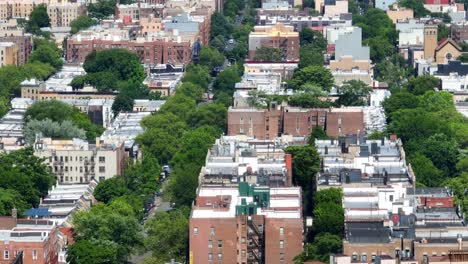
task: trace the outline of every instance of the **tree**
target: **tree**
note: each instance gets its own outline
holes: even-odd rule
[[[440,41],[443,39],[448,38],[450,34],[450,28],[445,25],[444,23],[440,23],[438,26],[437,36],[437,40]]]
[[[215,95],[220,92],[225,92],[232,95],[234,91],[235,83],[239,82],[241,79],[237,70],[235,67],[236,66],[232,66],[219,73],[213,85],[213,90],[215,91]]]
[[[192,131],[188,131],[181,140],[181,144],[171,161],[171,165],[173,169],[171,182],[169,187],[171,195],[171,201],[178,205],[190,205],[196,195],[195,191],[198,186],[198,174],[205,161],[206,155],[206,151],[214,142],[217,137],[219,137],[220,131],[213,127],[203,126]]]
[[[327,232],[336,235],[341,235],[343,231],[344,225],[344,211],[341,204],[337,204],[333,202],[327,202],[321,203],[315,207],[314,211],[314,228],[316,233]]]
[[[94,3],[90,3],[88,7],[88,12],[91,18],[103,19],[108,17],[114,14],[115,10],[116,1],[114,0],[100,0]],[[125,1],[120,1],[120,4],[124,4]]]
[[[383,102],[383,106],[387,117],[391,117],[392,114],[401,109],[410,109],[417,108],[419,105],[419,101],[420,101],[418,97],[412,94],[405,91],[401,92],[398,92],[389,97]]]
[[[93,194],[95,198],[99,201],[107,204],[111,202],[113,198],[119,197],[122,196],[128,192],[127,186],[126,186],[124,177],[118,176],[112,178],[101,181],[96,187]]]
[[[393,43],[389,42],[386,36],[378,36],[367,39],[364,43],[367,44],[370,48],[370,57],[372,61],[378,63],[388,59],[390,57],[395,53],[395,47]]]
[[[204,89],[199,86],[189,82],[184,82],[176,89],[176,93],[184,95],[196,101],[199,101],[203,99],[203,97]]]
[[[225,59],[224,57],[217,49],[205,47],[202,47],[199,54],[199,64],[206,66],[208,69],[212,69],[216,67],[224,65],[223,64]]]
[[[300,60],[299,67],[302,68],[309,66],[315,65],[316,66],[323,65],[324,63],[324,57],[323,52],[319,49],[310,44],[306,44],[308,45],[302,45],[300,48]]]
[[[203,126],[211,126],[219,128],[220,131],[226,132],[226,124],[227,108],[223,104],[219,103],[213,103],[209,104],[204,104],[199,106],[191,113],[189,118],[190,122],[189,125],[193,128],[197,128]]]
[[[316,49],[322,52],[326,50],[327,46],[327,41],[319,31],[313,30],[306,27],[307,28],[303,28],[300,32],[300,44],[302,48],[305,45],[309,46],[314,49]]]
[[[26,31],[30,33],[38,35],[41,31],[40,32],[40,28],[45,27],[49,27],[50,25],[50,20],[47,11],[47,6],[44,4],[38,4],[32,11],[29,17],[29,19],[26,26]]]
[[[117,254],[118,246],[114,243],[110,241],[104,240],[80,240],[70,246],[67,252],[67,262],[71,264],[115,264],[119,263],[117,258]]]
[[[468,53],[465,53],[465,52],[461,54],[458,58],[459,61],[463,63],[467,63],[468,61]]]
[[[315,207],[319,207],[321,203],[322,204],[328,203],[332,203],[340,205],[342,204],[343,194],[342,190],[338,188],[331,188],[327,189],[321,190],[316,193],[314,203],[315,203]]]
[[[75,90],[82,89],[84,86],[86,81],[86,77],[84,76],[77,76],[71,81],[70,86],[72,86],[73,90]]]
[[[79,32],[80,30],[85,29],[86,29],[99,23],[95,20],[85,15],[82,16],[79,16],[79,17],[70,22],[71,31],[70,32],[71,34],[75,34]]]
[[[289,105],[294,106],[296,106],[306,108],[326,108],[331,106],[331,103],[327,101],[323,101],[316,96],[313,95],[308,93],[295,93],[294,95],[290,96],[288,101]]]
[[[209,87],[208,86],[211,80],[210,74],[208,68],[204,66],[200,65],[189,64],[186,68],[186,72],[182,80],[182,82],[189,82],[199,86],[205,89]]]
[[[281,51],[280,49],[266,46],[262,46],[255,51],[254,61],[265,62],[280,62],[283,60],[283,56]]]
[[[83,65],[85,71],[89,74],[103,72],[110,74],[118,81],[125,81],[139,83],[143,81],[145,76],[143,67],[140,62],[138,56],[134,53],[124,49],[107,49],[109,50],[94,51],[87,56]],[[114,89],[117,87],[107,87],[110,89]]]
[[[460,205],[464,213],[468,213],[468,197],[467,193],[468,187],[468,172],[463,172],[459,177],[453,178],[448,181],[448,187],[453,191],[456,198],[456,202]]]
[[[434,166],[434,165],[430,159],[421,153],[417,153],[409,157],[410,164],[411,164],[415,174],[417,182],[429,187],[437,187],[441,185],[444,180],[443,172]]]
[[[51,43],[47,44],[49,45],[41,45],[34,50],[31,54],[29,58],[29,62],[32,63],[38,62],[48,64],[55,68],[57,70],[61,68],[63,64],[63,61],[61,57],[60,51],[58,51],[56,47]]]
[[[0,215],[2,216],[11,215],[12,209],[17,209],[17,211],[20,214],[31,207],[31,205],[26,202],[21,194],[17,191],[13,189],[8,189],[0,188]]]
[[[373,89],[365,83],[360,80],[351,80],[345,82],[342,86],[338,88],[339,97],[336,102],[338,105],[349,106],[363,106],[367,104],[366,98]]]
[[[188,230],[189,226],[188,217],[191,210],[187,207],[183,207],[178,209],[167,212],[159,212],[145,224],[145,229],[148,235],[145,241],[146,247],[153,252],[153,257],[163,262],[169,261],[174,258],[177,261],[184,262],[186,254],[188,237]]]
[[[140,226],[134,212],[133,208],[127,203],[121,200],[116,200],[107,205],[99,203],[92,207],[90,211],[83,211],[76,213],[73,217],[73,223],[75,227],[76,237],[77,241],[91,241],[96,240],[105,241],[116,245],[117,249],[115,255],[111,255],[116,258],[118,263],[124,263],[133,251],[142,245],[143,238],[140,232]]]
[[[59,122],[55,122],[47,118],[43,120],[30,120],[26,125],[24,129],[24,133],[27,144],[34,144],[35,140],[37,134],[40,134],[44,137],[50,137],[54,139],[68,139],[77,138],[86,139],[86,131],[75,126],[73,124],[71,121],[66,120],[60,123]]]
[[[127,95],[123,94],[118,94],[114,100],[114,102],[112,106],[112,110],[114,114],[118,114],[120,112],[128,112],[133,111],[134,99]]]
[[[321,233],[316,236],[313,242],[306,245],[303,253],[302,253],[294,259],[295,263],[301,264],[307,261],[316,261],[327,262],[329,259],[331,254],[342,253],[342,237],[328,233]]]
[[[311,212],[313,205],[313,194],[315,187],[315,174],[319,171],[320,161],[318,153],[314,145],[308,145],[306,146],[291,146],[286,148],[285,152],[292,155],[293,161],[293,180],[294,184],[301,186],[303,192],[304,212]]]
[[[438,87],[440,81],[436,77],[428,75],[423,75],[425,76],[412,77],[405,85],[405,89],[409,92],[415,95],[421,95],[428,91],[434,90],[434,88]]]
[[[211,17],[211,32],[210,37],[211,35],[212,39],[218,36],[222,36],[226,39],[229,37],[232,31],[232,25],[223,14],[218,12],[214,12]]]
[[[334,83],[333,77],[330,71],[326,68],[322,66],[309,66],[296,71],[293,77],[290,81],[290,84],[293,89],[298,89],[302,86],[307,83],[318,85],[320,87],[325,91],[330,91]]]
[[[421,0],[403,0],[399,2],[399,6],[402,7],[404,7],[412,9],[414,12],[414,16],[417,17],[417,18],[426,16],[430,14],[430,12],[426,9],[424,7],[425,2]]]
[[[55,181],[50,169],[43,163],[43,160],[35,156],[32,148],[28,148],[5,154],[0,154],[0,188],[15,191],[21,195],[22,199],[17,199],[18,203],[22,200],[28,203],[29,207],[36,207],[39,203],[39,198],[47,195],[49,189]]]
[[[315,144],[315,139],[323,140],[324,139],[329,139],[329,138],[325,132],[322,126],[314,126],[311,133],[309,137],[309,144],[311,145]]]

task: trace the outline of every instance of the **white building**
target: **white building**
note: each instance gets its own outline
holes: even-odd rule
[[[448,76],[434,76],[440,79],[442,84],[442,90],[450,92],[468,92],[468,76],[460,76],[456,73],[452,73]]]
[[[113,143],[109,144],[98,140],[96,145],[90,144],[86,141],[80,139],[66,140],[53,140],[50,138],[38,138],[34,146],[34,154],[39,157],[45,159],[45,163],[50,167],[58,182],[63,184],[88,183],[93,180],[101,181],[122,174],[125,166],[125,160],[126,156],[123,144],[119,144]]]
[[[412,19],[405,21],[400,21],[396,23],[396,28],[399,32],[399,47],[405,46],[409,46],[424,45],[424,29],[425,25],[424,21],[420,21],[419,19]]]

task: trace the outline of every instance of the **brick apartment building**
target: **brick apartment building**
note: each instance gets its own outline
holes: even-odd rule
[[[271,47],[280,49],[282,54],[283,61],[298,61],[299,57],[299,33],[294,31],[294,27],[279,23],[274,25],[260,26],[255,26],[254,31],[249,34],[249,60],[253,60],[257,49],[263,46]]]
[[[228,112],[228,135],[245,135],[260,139],[273,139],[283,134],[304,137],[309,135],[314,127],[318,126],[322,126],[325,130],[328,136],[337,138],[340,135],[365,133],[364,120],[364,114],[361,108],[311,109],[307,109],[295,107],[284,107],[280,109],[254,109],[230,108]]]
[[[14,262],[17,256],[22,255],[22,263],[27,264],[54,264],[58,263],[58,255],[61,248],[58,229],[53,221],[38,219],[16,219],[16,213],[11,217],[0,217],[0,246],[2,250],[0,257],[0,264],[9,264]]]
[[[126,49],[137,54],[141,62],[146,65],[168,64],[188,64],[191,60],[191,48],[189,42],[181,42],[161,40],[150,41],[152,40],[145,41],[121,40],[114,41],[112,40],[92,39],[82,40],[72,37],[67,42],[67,46],[66,61],[72,63],[83,63],[87,55],[96,50],[114,49],[115,48]]]
[[[8,65],[17,65],[18,61],[18,48],[16,44],[12,42],[0,42],[0,55],[1,53],[0,60],[0,67],[2,67]]]
[[[461,24],[452,24],[450,27],[451,33],[451,37],[454,41],[458,42],[462,42],[466,40],[468,40],[468,23],[463,23]]]
[[[22,65],[26,63],[27,63],[30,53],[31,55],[32,49],[32,37],[30,34],[18,35],[6,35],[7,33],[6,34],[5,32],[5,36],[0,36],[0,42],[11,42],[15,44],[17,48],[17,56],[16,54],[17,61],[17,65]]]
[[[302,252],[302,243],[303,223],[301,211],[301,188],[272,188],[265,186],[250,185],[245,182],[240,182],[238,188],[224,188],[200,187],[192,211],[190,219],[190,263],[198,264],[213,263],[292,263],[295,256]]]

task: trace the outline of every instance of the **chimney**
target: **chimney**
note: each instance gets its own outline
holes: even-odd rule
[[[11,216],[16,219],[17,217],[17,209],[14,207],[11,211]]]
[[[292,155],[290,154],[286,154],[285,156],[285,160],[287,172],[287,176],[286,187],[292,187]]]

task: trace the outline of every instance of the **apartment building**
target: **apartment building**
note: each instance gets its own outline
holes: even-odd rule
[[[276,141],[268,140],[259,140],[251,138],[226,136],[217,140],[208,153],[205,164],[199,176],[199,187],[197,191],[197,197],[192,207],[189,226],[190,256],[194,264],[201,263],[292,263],[294,257],[302,251],[303,219],[301,205],[301,188],[292,186],[292,157],[283,151],[286,142],[292,143],[291,139],[282,138]]]
[[[317,176],[317,189],[322,189],[331,187],[364,186],[375,186],[400,183],[411,186],[415,179],[408,165],[407,167],[405,153],[401,141],[392,136],[391,139],[383,138],[380,140],[368,140],[364,135],[348,135],[350,136],[341,137],[337,140],[315,140],[315,145],[320,156],[321,162],[321,171]]]
[[[468,228],[465,224],[465,220],[459,214],[454,203],[454,198],[450,190],[445,188],[424,188],[406,187],[402,185],[391,185],[363,188],[344,188],[343,205],[345,209],[345,237],[343,243],[343,253],[351,257],[352,261],[360,261],[360,263],[373,263],[377,255],[386,255],[406,263],[433,263],[429,260],[440,260],[467,250],[464,242],[468,237]]]
[[[294,27],[285,25],[280,23],[275,24],[277,25],[269,26],[255,26],[254,31],[249,34],[249,60],[254,60],[256,50],[263,46],[275,48],[280,49],[282,56],[282,61],[298,61],[299,57],[299,33],[294,31]]]
[[[458,42],[462,42],[468,40],[468,23],[466,22],[462,22],[464,23],[451,24],[450,28],[451,32],[451,37],[454,41]]]
[[[15,43],[11,42],[0,42],[0,67],[1,67],[9,65],[17,65],[18,63],[18,47]]]
[[[88,183],[93,180],[100,181],[111,178],[117,175],[121,175],[124,169],[126,156],[123,144],[108,143],[97,139],[96,144],[91,144],[80,139],[66,140],[54,140],[50,138],[37,138],[34,147],[34,152],[36,156],[45,159],[45,163],[49,166],[56,177],[57,181],[62,184],[84,183]]]
[[[50,23],[52,27],[69,27],[71,22],[80,16],[85,15],[86,13],[86,6],[80,3],[73,3],[63,2],[61,3],[51,4],[47,6],[47,12],[50,19]]]
[[[301,210],[301,192],[300,187],[278,188],[250,185],[245,182],[240,182],[238,188],[222,188],[200,187],[190,217],[190,255],[194,264],[227,262],[232,263],[292,263],[295,256],[302,252],[302,240],[303,226]]]
[[[192,43],[182,40],[181,36],[168,33],[161,32],[161,34],[144,37],[131,38],[127,30],[108,30],[103,28],[97,29],[81,31],[67,40],[67,49],[66,60],[71,63],[83,63],[87,55],[96,50],[102,50],[114,48],[126,49],[137,54],[142,64],[148,65],[167,64],[188,64],[191,60],[191,47]]]
[[[351,18],[351,14],[342,14],[334,16],[311,16],[308,14],[289,14],[289,13],[278,15],[280,14],[270,14],[267,12],[263,14],[260,10],[257,19],[257,25],[274,25],[277,23],[281,23],[285,25],[289,25],[294,27],[294,30],[299,32],[305,28],[311,28],[315,30],[321,30],[328,26],[351,26],[352,22]]]
[[[323,127],[328,136],[336,138],[341,135],[365,133],[364,114],[363,108],[346,108],[324,109],[308,109],[296,107],[287,107],[276,107],[268,109],[244,108],[229,108],[228,113],[228,135],[244,135],[261,139],[273,139],[282,135],[289,135],[297,137],[305,137],[309,136],[313,128],[317,126]]]
[[[174,94],[177,87],[180,83],[184,74],[184,68],[181,66],[176,66],[168,64],[164,64],[160,65],[157,65],[148,69],[148,73],[143,83],[147,85],[151,92],[160,92],[162,96],[169,96]]]
[[[299,67],[297,62],[274,63],[267,63],[250,61],[245,63],[244,64],[244,73],[268,73],[266,74],[273,73],[280,74],[281,78],[284,79],[291,79],[295,70]]]
[[[20,18],[28,18],[35,7],[40,4],[47,4],[45,5],[56,4],[62,1],[58,0],[20,0],[16,1],[4,0],[0,0],[0,19],[5,20],[3,19]]]
[[[0,254],[0,263],[14,263],[35,264],[39,263],[50,264],[58,263],[58,255],[61,249],[63,242],[60,238],[57,226],[53,221],[38,219],[17,219],[17,214],[15,208],[12,217],[0,217],[0,246],[2,249],[2,254]],[[14,262],[18,258],[20,262]]]
[[[386,12],[388,16],[392,21],[395,25],[398,21],[403,20],[409,20],[414,18],[414,12],[412,9],[400,8],[397,5],[396,7],[392,9],[388,9]]]
[[[15,43],[18,49],[17,58],[17,65],[22,65],[27,63],[29,56],[32,51],[32,35],[24,31],[24,29],[18,27],[16,19],[8,19],[10,20],[0,21],[0,42],[10,42]]]

